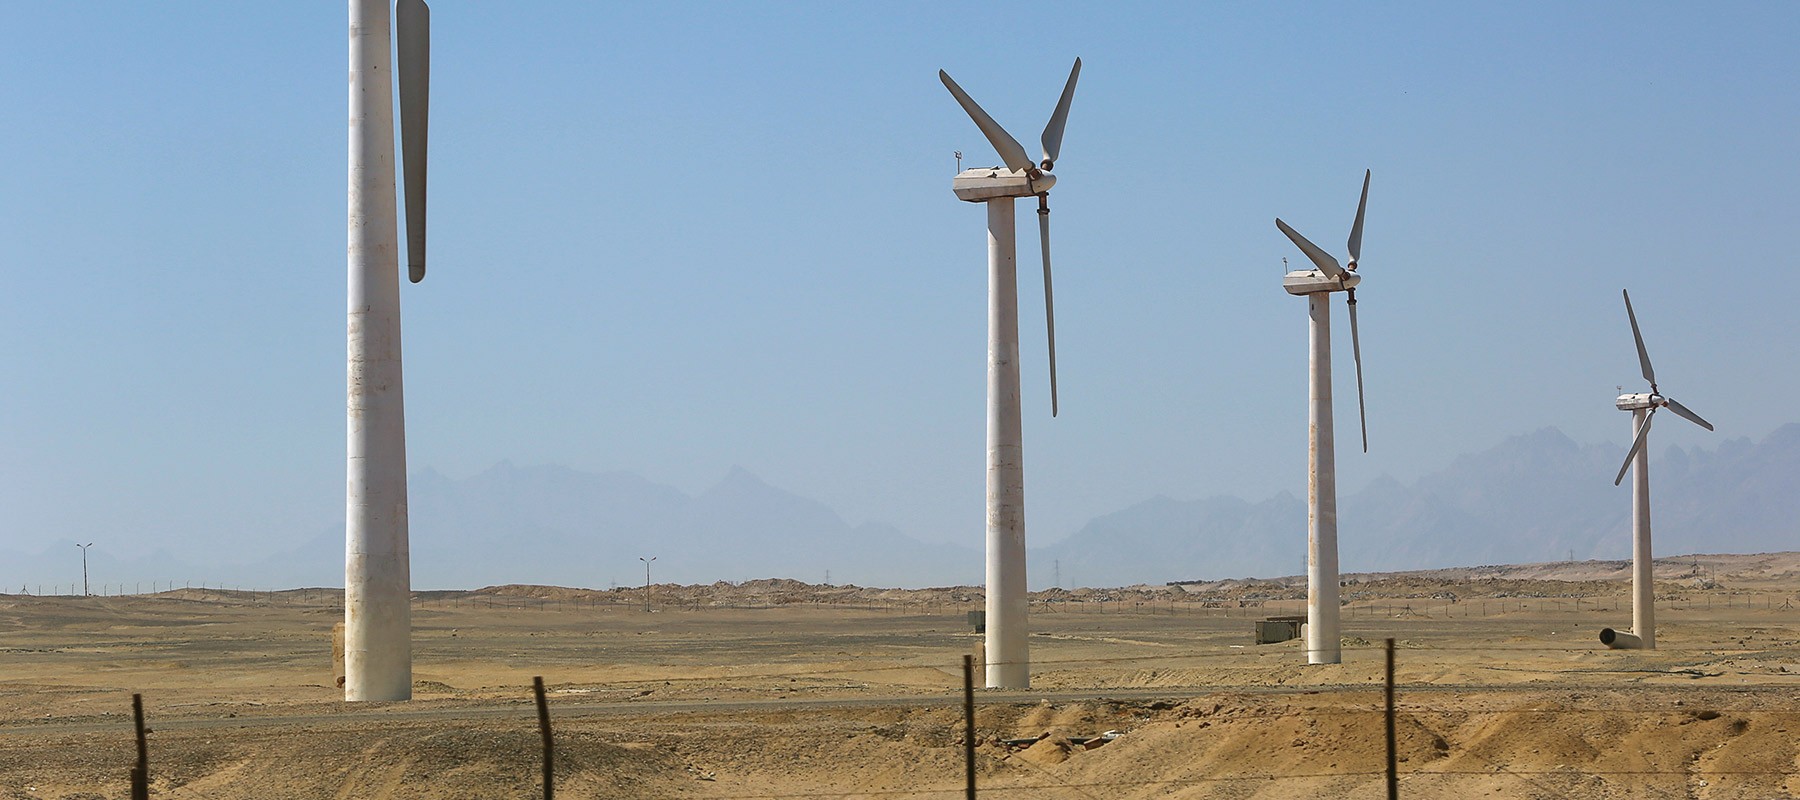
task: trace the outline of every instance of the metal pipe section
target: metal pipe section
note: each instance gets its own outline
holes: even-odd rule
[[[989,285],[987,398],[986,551],[986,685],[990,688],[1028,688],[1030,675],[1027,636],[1027,600],[1019,356],[1014,197],[1005,197],[987,201]]]
[[[1332,414],[1330,292],[1316,292],[1307,295],[1310,320],[1309,463],[1308,513],[1309,517],[1307,620],[1305,642],[1308,664],[1335,664],[1341,661],[1339,615],[1339,579],[1335,479],[1334,436]]]
[[[1632,495],[1633,564],[1632,603],[1633,622],[1632,631],[1643,649],[1655,649],[1654,589],[1648,465],[1649,447],[1647,441],[1634,457]],[[1646,422],[1650,411],[1646,407],[1632,411],[1632,431],[1633,441]]]
[[[350,701],[405,700],[411,698],[410,587],[397,245],[397,227],[389,5],[386,0],[349,0],[349,64],[347,466],[345,609],[345,699]]]
[[[1611,649],[1642,649],[1646,646],[1640,638],[1632,634],[1618,631],[1611,628],[1604,628],[1600,633],[1600,640],[1602,644]]]

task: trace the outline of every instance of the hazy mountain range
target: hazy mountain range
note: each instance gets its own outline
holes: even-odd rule
[[[850,525],[822,503],[770,486],[740,467],[700,495],[690,495],[630,473],[591,474],[556,466],[517,467],[504,462],[470,479],[452,480],[429,470],[412,475],[411,498],[414,585],[419,588],[453,588],[517,582],[601,587],[642,582],[637,556],[657,555],[653,578],[687,583],[779,577],[881,586],[970,585],[982,581],[981,531],[972,527],[966,545],[922,543],[887,525]],[[1623,447],[1579,444],[1552,427],[1465,456],[1410,485],[1384,478],[1340,499],[1341,560],[1344,571],[1392,570],[1628,556],[1629,489],[1611,485]],[[1254,502],[1227,495],[1184,501],[1159,496],[1092,520],[1066,540],[1031,549],[1032,587],[1046,588],[1059,573],[1062,585],[1106,586],[1188,579],[1288,575],[1303,572],[1306,519],[1303,497],[1285,493]],[[1756,443],[1739,437],[1712,449],[1667,448],[1652,458],[1657,552],[1664,554],[1779,551],[1800,548],[1800,424],[1789,424]],[[96,551],[95,572],[131,582],[229,575],[246,586],[342,585],[342,524],[322,522],[318,537],[289,552],[248,565],[194,564],[159,555],[120,563]],[[20,581],[71,580],[67,541],[37,553],[0,553],[0,589],[15,590]]]
[[[1409,486],[1385,477],[1339,500],[1340,559],[1342,571],[1398,570],[1595,558],[1629,559],[1629,484],[1615,487],[1612,480],[1625,453],[1620,445],[1579,445],[1554,427],[1509,439],[1483,452],[1466,455]],[[1093,520],[1070,539],[1033,551],[1035,579],[1044,575],[1045,558],[1060,560],[1065,581],[1099,586],[1196,578],[1292,575],[1305,572],[1306,511],[1304,497],[1286,493],[1255,503],[1227,495],[1186,502],[1159,497]],[[1788,424],[1756,444],[1746,438],[1727,440],[1714,450],[1671,447],[1652,457],[1654,547],[1659,554],[1768,552],[1800,549],[1800,424]]]

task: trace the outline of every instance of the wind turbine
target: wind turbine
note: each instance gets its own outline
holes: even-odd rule
[[[411,697],[410,582],[394,156],[393,71],[388,0],[349,0],[349,56],[347,471],[345,629],[345,700],[405,700]],[[410,280],[416,283],[425,275],[426,163],[429,69],[429,9],[422,0],[398,0],[394,13],[398,37],[398,70]]]
[[[973,168],[958,173],[953,180],[953,191],[960,200],[987,204],[989,288],[988,321],[986,531],[986,686],[993,688],[1028,688],[1030,679],[1027,633],[1027,597],[1022,456],[1014,199],[1036,195],[1044,276],[1052,414],[1057,415],[1054,326],[1047,193],[1057,180],[1053,174],[1081,65],[1077,57],[1055,110],[1042,134],[1042,160],[1034,165],[1021,145],[997,123],[942,69],[940,79],[1001,156],[1005,166]]]
[[[1347,267],[1277,218],[1276,226],[1306,254],[1317,269],[1286,272],[1282,284],[1288,293],[1307,297],[1310,321],[1309,384],[1309,488],[1308,595],[1305,645],[1309,664],[1339,663],[1341,658],[1334,438],[1332,411],[1330,297],[1332,292],[1346,291],[1357,381],[1363,448],[1367,452],[1366,417],[1363,407],[1363,382],[1358,333],[1355,290],[1360,281],[1358,269],[1370,173],[1366,170],[1361,196],[1348,243],[1349,261]]]
[[[1631,634],[1607,628],[1599,633],[1602,643],[1613,649],[1655,649],[1653,560],[1651,542],[1647,438],[1655,410],[1665,408],[1711,432],[1713,425],[1673,399],[1660,394],[1654,374],[1627,291],[1623,295],[1637,350],[1643,376],[1650,385],[1650,392],[1619,395],[1615,402],[1617,409],[1631,412],[1634,438],[1615,481],[1618,486],[1628,469],[1633,471],[1632,508],[1633,553],[1632,594],[1633,624]]]

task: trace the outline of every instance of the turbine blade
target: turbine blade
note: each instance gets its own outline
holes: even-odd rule
[[[1651,384],[1654,392],[1656,382],[1652,366],[1633,310],[1630,302],[1628,290],[1622,290],[1640,361],[1643,377]]]
[[[1358,394],[1358,404],[1363,446],[1363,452],[1367,452],[1366,410],[1364,404],[1363,375],[1359,339],[1357,312],[1357,302],[1352,289],[1347,304],[1353,348],[1353,357],[1355,364]]]
[[[1674,413],[1710,431],[1714,430],[1713,425],[1675,400],[1664,397],[1668,408]]]
[[[1052,169],[1054,162],[1058,160],[1066,122],[1081,67],[1081,60],[1077,57],[1055,110],[1041,136],[1042,152],[1043,158],[1040,165],[1047,170]]]
[[[1631,466],[1634,459],[1643,448],[1646,440],[1655,411],[1654,407],[1646,414],[1644,421],[1627,453],[1623,464],[1615,480],[1615,486],[1619,485],[1623,477]]]
[[[1335,278],[1343,275],[1343,270],[1336,259],[1312,243],[1277,217],[1276,222],[1279,229],[1302,250],[1317,267],[1329,277]]]
[[[1365,212],[1371,171],[1366,169],[1365,177],[1358,209],[1348,242],[1349,264],[1350,269],[1355,270],[1359,263]]]
[[[1058,414],[1058,404],[1055,337],[1054,332],[1054,314],[1049,229],[1049,212],[1046,199],[1040,196],[1039,220],[1040,242],[1043,264],[1049,361],[1049,370],[1053,418]]]
[[[400,105],[407,248],[410,281],[417,283],[423,279],[426,269],[426,215],[429,67],[430,58],[429,9],[424,0],[399,0],[396,9],[399,101]]]
[[[994,147],[1008,168],[1017,171],[1024,171],[1034,167],[1023,147],[982,109],[945,71],[940,70],[940,78],[959,103]]]

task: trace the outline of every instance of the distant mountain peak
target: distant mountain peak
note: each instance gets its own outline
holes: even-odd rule
[[[724,480],[728,481],[739,480],[747,480],[762,483],[761,479],[751,471],[739,464],[733,464],[728,470]]]
[[[704,492],[702,496],[733,492],[762,491],[778,491],[759,476],[742,466],[734,463],[720,481]]]
[[[1573,452],[1580,450],[1580,445],[1558,428],[1554,426],[1548,426],[1526,434],[1509,438],[1506,444],[1517,443],[1534,447],[1546,447]]]
[[[1384,493],[1382,494],[1404,491],[1405,485],[1391,474],[1384,472],[1370,481],[1365,488],[1363,492]]]
[[[1299,498],[1291,489],[1282,489],[1274,494],[1273,496],[1264,502],[1264,504],[1286,504],[1298,502]]]
[[[1791,447],[1800,446],[1800,423],[1787,423],[1774,430],[1764,440],[1763,444],[1784,447]]]

